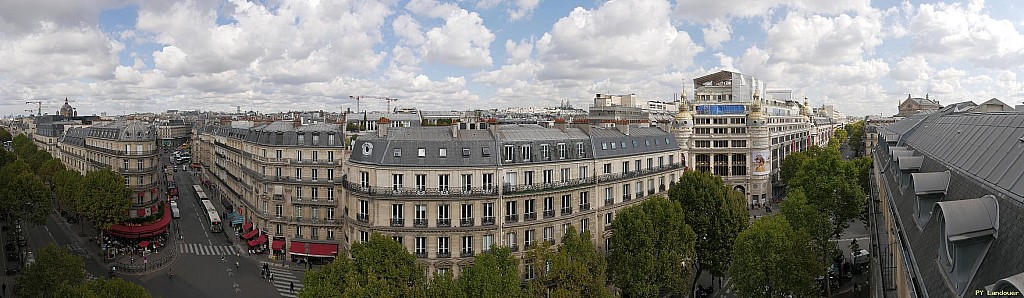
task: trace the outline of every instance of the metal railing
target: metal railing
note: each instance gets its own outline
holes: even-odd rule
[[[460,226],[463,227],[471,227],[473,226],[475,221],[474,218],[470,217],[471,218],[462,218],[460,221]]]
[[[467,190],[460,188],[427,188],[405,187],[385,187],[363,186],[358,183],[352,183],[343,178],[341,182],[344,188],[353,193],[371,196],[405,196],[414,197],[418,196],[435,197],[483,196],[492,195],[497,195],[496,189],[473,188]]]
[[[424,218],[416,218],[418,219],[414,219],[414,227],[418,227],[422,228],[423,227],[427,227],[428,223],[428,220]]]
[[[579,207],[580,211],[586,211],[590,209],[590,203],[584,203],[586,204],[581,204]]]
[[[555,211],[553,210],[547,210],[543,211],[543,217],[546,218],[550,218],[555,216]]]
[[[562,208],[561,211],[561,215],[569,215],[573,213],[573,212],[572,208]]]
[[[438,251],[436,255],[437,255],[437,258],[450,258],[451,256],[451,255],[450,251]]]
[[[470,250],[462,250],[460,254],[460,257],[473,257],[474,255],[474,251]]]
[[[390,221],[390,226],[393,227],[404,227],[405,223],[405,222],[404,218],[392,218]]]
[[[537,216],[538,215],[534,212],[529,212],[531,213],[525,213],[523,217],[524,221],[531,221],[536,220]]]
[[[437,219],[436,224],[437,227],[450,227],[451,225],[451,219]]]
[[[494,225],[495,223],[495,219],[494,217],[490,217],[486,216],[482,218],[482,223],[480,224],[484,226],[489,225]]]
[[[357,214],[357,220],[364,223],[368,222],[368,214]]]
[[[514,223],[518,222],[518,215],[516,214],[505,215],[505,223]]]

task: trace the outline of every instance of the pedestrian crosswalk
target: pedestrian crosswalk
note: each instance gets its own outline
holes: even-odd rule
[[[195,243],[181,243],[177,245],[179,253],[189,253],[199,255],[238,255],[238,250],[234,247],[230,245],[206,245]]]
[[[269,269],[273,276],[272,284],[282,296],[287,297],[294,298],[299,291],[303,288],[301,281],[301,277],[297,277],[289,270],[275,266],[276,265],[270,263]],[[294,293],[290,287],[293,282],[294,284]],[[269,264],[266,262],[262,262],[261,267],[264,264]]]

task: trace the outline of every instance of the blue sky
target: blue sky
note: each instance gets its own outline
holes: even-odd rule
[[[356,109],[349,95],[373,95],[399,98],[397,105],[432,110],[556,105],[561,99],[586,108],[595,93],[636,93],[640,100],[670,101],[693,78],[724,69],[759,77],[771,88],[787,88],[816,106],[831,104],[850,115],[895,114],[897,103],[911,93],[949,103],[971,100],[979,103],[994,97],[1014,106],[1024,100],[1024,33],[1024,3],[1008,0],[979,1],[755,0],[720,1],[684,0],[547,1],[543,0],[438,1],[434,0],[305,2],[288,0],[245,1],[9,0],[0,2],[0,84],[0,115],[24,114],[26,100],[43,100],[45,110],[57,110],[63,97],[71,98],[81,114],[148,112],[177,109],[286,111]],[[363,100],[362,109],[384,109],[384,101]]]

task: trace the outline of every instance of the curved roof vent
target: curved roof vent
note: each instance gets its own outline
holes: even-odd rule
[[[899,170],[904,171],[919,171],[922,165],[924,160],[924,156],[903,156],[897,158],[897,163],[899,166]]]
[[[1007,296],[1018,295],[1024,287],[1024,273],[1021,273],[999,280],[992,285],[985,287],[988,296]],[[1013,294],[1014,291],[1018,294]]]
[[[942,200],[947,192],[951,175],[948,170],[943,172],[917,173],[911,174],[913,182],[915,194],[917,198],[917,203],[915,206],[919,226],[922,226],[929,221],[934,209],[934,204]]]
[[[964,296],[970,283],[985,257],[990,246],[994,239],[998,238],[999,220],[999,209],[998,202],[994,196],[987,195],[980,198],[952,201],[938,202],[935,208],[939,215],[941,233],[939,262],[945,268],[944,272],[952,283],[958,295]]]

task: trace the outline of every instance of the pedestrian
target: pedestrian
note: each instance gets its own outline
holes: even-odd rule
[[[6,296],[6,283],[3,283],[2,288],[3,292],[3,296]]]
[[[290,281],[289,284],[291,293],[294,293],[294,282]]]
[[[236,260],[235,266],[236,264],[236,269],[240,268],[239,267],[239,261]]]
[[[270,273],[270,282],[273,283],[274,281],[274,277],[273,273]]]

